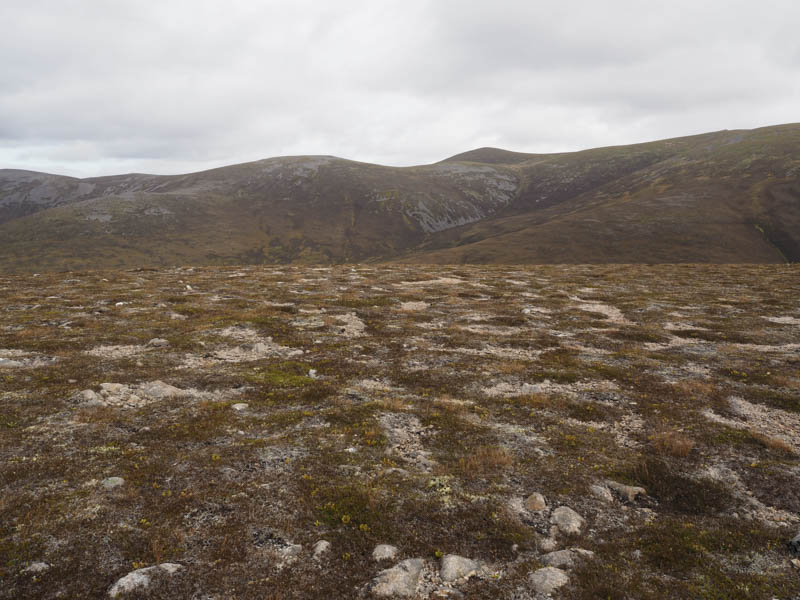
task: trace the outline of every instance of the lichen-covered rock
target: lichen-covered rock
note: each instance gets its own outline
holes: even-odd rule
[[[163,574],[172,575],[184,568],[182,565],[173,563],[163,563],[158,565],[136,570],[119,579],[110,589],[108,593],[109,597],[116,598],[126,593],[143,591],[151,585],[153,577]]]
[[[561,506],[554,510],[551,516],[551,521],[558,529],[562,533],[568,535],[576,535],[580,533],[585,522],[583,518],[576,512],[572,509],[566,506]]]
[[[544,567],[533,572],[529,577],[529,581],[533,590],[540,594],[547,595],[564,586],[569,582],[569,577],[563,570],[552,567]]]
[[[312,550],[313,552],[313,559],[317,561],[321,560],[323,556],[329,552],[331,547],[331,543],[325,540],[320,540],[315,543]]]
[[[23,573],[35,575],[41,574],[47,571],[51,568],[51,565],[45,562],[37,561],[38,562],[33,562],[23,569]]]
[[[544,565],[564,569],[568,569],[574,567],[577,562],[581,559],[588,559],[593,557],[594,553],[590,551],[582,549],[568,549],[548,553],[542,557],[541,561]]]
[[[379,597],[413,597],[416,593],[416,589],[424,563],[423,559],[418,558],[405,560],[393,567],[382,571],[374,578],[371,588],[373,593]]]
[[[537,492],[533,492],[529,497],[525,499],[524,504],[525,508],[530,511],[534,512],[543,511],[547,509],[547,505],[546,500],[542,494]]]
[[[645,488],[632,486],[627,485],[613,481],[608,481],[607,486],[617,494],[623,501],[631,503],[635,501],[638,496],[647,494]]]
[[[120,477],[108,477],[101,482],[102,487],[107,490],[111,490],[121,486],[125,484],[125,480]]]
[[[154,381],[143,384],[139,386],[140,392],[151,398],[158,400],[184,395],[186,395],[184,391],[178,388],[165,383],[161,381]]]
[[[601,485],[595,485],[590,485],[590,492],[597,498],[607,503],[613,503],[613,496],[610,491],[608,487]]]
[[[478,562],[458,555],[448,554],[443,557],[441,561],[440,578],[446,582],[452,582],[461,579],[468,578],[476,574],[480,566]]]
[[[387,544],[380,544],[374,548],[372,555],[373,560],[377,561],[394,559],[398,555],[398,550],[395,546]]]

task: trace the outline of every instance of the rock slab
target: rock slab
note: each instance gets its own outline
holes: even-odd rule
[[[171,575],[183,569],[183,565],[172,563],[163,563],[158,565],[136,570],[126,575],[117,581],[110,589],[108,593],[109,597],[113,598],[117,598],[123,594],[142,591],[150,586],[153,577],[162,573]]]
[[[404,560],[392,568],[381,571],[375,578],[372,585],[372,592],[378,597],[413,597],[416,593],[416,589],[424,563],[423,559],[418,558]]]
[[[445,582],[451,582],[468,578],[476,574],[480,566],[478,562],[458,555],[448,554],[443,557],[441,562],[440,577]]]
[[[551,516],[551,522],[558,528],[561,533],[568,535],[576,535],[580,533],[585,522],[583,518],[576,512],[572,509],[566,506],[561,506],[554,510]]]
[[[532,587],[539,594],[547,595],[564,586],[569,582],[569,577],[563,570],[552,567],[546,567],[537,570],[529,576],[529,580]]]

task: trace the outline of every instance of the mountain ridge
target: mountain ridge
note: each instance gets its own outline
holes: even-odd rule
[[[81,178],[14,169],[0,169],[0,269],[15,271],[246,263],[255,264],[384,261],[453,263],[654,262],[783,262],[800,260],[800,123],[746,130],[725,130],[664,140],[554,154],[530,154],[487,147],[460,153],[433,164],[405,167],[377,165],[326,155],[275,157],[191,173],[172,175],[128,174]]]

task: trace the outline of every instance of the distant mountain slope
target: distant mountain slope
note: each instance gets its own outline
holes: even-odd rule
[[[747,131],[728,131],[659,142],[536,158],[515,165],[524,183],[515,201],[491,217],[424,242],[401,260],[450,263],[469,262],[575,263],[586,262],[771,262],[800,261],[800,125],[795,124]]]
[[[7,271],[102,268],[188,264],[384,261],[474,263],[679,262],[767,262],[800,261],[800,125],[794,124],[744,131],[725,131],[642,144],[547,155],[526,154],[491,148],[470,151],[424,167],[394,168],[323,156],[275,158],[179,176],[129,175],[80,179],[24,171],[0,170],[0,269]]]

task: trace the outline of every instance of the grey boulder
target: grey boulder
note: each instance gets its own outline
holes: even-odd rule
[[[477,574],[480,567],[478,562],[458,555],[448,554],[443,557],[441,561],[441,566],[440,573],[441,579],[445,582],[452,582],[461,579],[465,579]]]
[[[424,563],[422,558],[404,560],[393,567],[382,571],[374,578],[372,585],[372,592],[379,597],[391,597],[395,596],[404,597],[413,597],[416,593],[416,589]]]
[[[172,575],[183,569],[183,565],[172,563],[163,563],[158,565],[136,570],[119,579],[110,589],[108,593],[109,597],[116,598],[124,594],[134,592],[142,592],[151,585],[153,577],[162,574]]]
[[[568,575],[563,571],[557,568],[551,567],[547,567],[536,570],[529,577],[529,581],[533,589],[539,594],[548,595],[567,584],[570,581]]]

